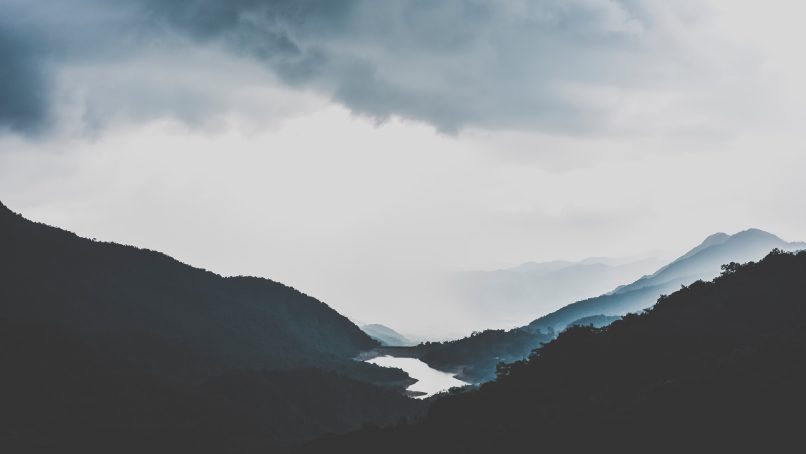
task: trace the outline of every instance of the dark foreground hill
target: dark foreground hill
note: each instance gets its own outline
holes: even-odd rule
[[[0,204],[0,317],[15,322],[31,323],[55,328],[82,341],[97,353],[147,371],[172,377],[209,376],[234,368],[281,369],[296,367],[320,367],[379,382],[392,378],[385,369],[351,361],[356,354],[379,345],[345,317],[318,300],[277,282],[253,277],[225,277],[186,265],[158,252],[84,239],[65,231],[26,220]]]
[[[709,236],[700,244],[666,266],[627,285],[623,285],[606,294],[572,303],[533,321],[526,326],[508,330],[488,330],[460,340],[418,346],[416,355],[434,368],[459,372],[464,380],[478,383],[493,379],[498,362],[510,362],[525,358],[533,350],[569,326],[576,324],[589,324],[593,320],[613,320],[625,314],[640,311],[653,305],[659,296],[673,292],[683,285],[699,280],[709,280],[718,275],[722,264],[732,262],[746,262],[760,259],[774,248],[789,251],[806,249],[806,243],[789,242],[769,233],[756,229],[750,229],[731,235],[720,233]]]
[[[697,282],[659,300],[652,310],[639,315],[629,315],[606,328],[572,327],[530,357],[500,370],[498,380],[482,385],[479,390],[457,393],[436,401],[422,423],[377,430],[366,430],[338,437],[327,437],[308,447],[304,452],[394,452],[534,452],[791,452],[801,449],[806,405],[806,283],[806,252],[792,254],[775,251],[759,263],[731,264],[712,282]]]
[[[353,429],[364,423],[382,423],[417,414],[421,407],[399,392],[409,379],[399,370],[381,368],[352,360],[359,352],[379,345],[350,321],[321,302],[284,285],[264,279],[245,277],[226,278],[179,262],[157,252],[80,238],[63,230],[28,221],[0,204],[0,331],[2,335],[0,387],[0,447],[11,444],[17,452],[39,447],[45,450],[120,452],[124,447],[137,446],[147,451],[160,452],[162,443],[185,447],[199,445],[196,451],[223,452],[215,446],[233,446],[231,452],[285,448],[325,432]]]
[[[423,412],[422,404],[399,393],[319,369],[261,370],[232,370],[196,383],[166,381],[147,372],[97,355],[92,348],[55,329],[0,320],[0,358],[3,368],[0,384],[0,451],[12,453],[42,452],[127,453],[267,453],[282,452],[325,433],[336,433],[358,428],[366,424],[390,424],[402,418],[416,418]]]

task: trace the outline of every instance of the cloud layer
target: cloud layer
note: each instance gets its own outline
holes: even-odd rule
[[[294,89],[311,91],[342,104],[354,112],[381,120],[396,116],[427,122],[448,133],[468,127],[584,132],[625,129],[632,119],[645,117],[646,110],[668,109],[693,86],[686,81],[700,78],[712,55],[703,55],[696,31],[705,14],[689,3],[652,0],[445,0],[441,1],[403,0],[387,2],[364,0],[121,0],[106,3],[95,0],[68,0],[55,6],[20,0],[7,0],[0,8],[0,56],[3,66],[0,94],[0,125],[21,132],[35,132],[47,125],[48,116],[79,96],[79,109],[90,128],[122,110],[137,118],[170,114],[194,123],[232,107],[223,87],[239,84],[238,59],[256,61],[273,75],[254,73],[268,84],[279,82]],[[188,65],[188,53],[210,52],[205,65]],[[114,95],[94,93],[119,80],[122,84]],[[132,68],[143,76],[131,81]],[[98,73],[108,76],[102,84],[97,80]],[[680,29],[686,29],[690,38],[682,39]]]
[[[4,20],[0,18],[0,126],[27,133],[32,133],[42,128],[46,120],[48,107],[46,97],[47,85],[42,64],[38,57],[38,52],[34,48],[34,43],[19,31],[11,27]]]
[[[639,254],[660,248],[675,257],[711,233],[758,227],[794,240],[806,238],[803,120],[806,115],[803,4],[791,1],[713,0],[421,0],[284,1],[230,0],[0,0],[0,201],[30,217],[89,236],[161,250],[191,263],[224,273],[266,275],[317,296],[346,314],[412,332],[462,335],[489,326],[439,292],[441,271],[510,267],[521,262]]]

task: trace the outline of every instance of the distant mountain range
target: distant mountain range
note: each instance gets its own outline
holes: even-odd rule
[[[569,302],[604,293],[625,282],[630,282],[659,267],[665,263],[657,258],[624,259],[590,258],[578,262],[558,261],[540,263],[530,262],[512,268],[490,271],[471,271],[455,273],[448,279],[448,294],[461,309],[464,316],[477,321],[487,328],[520,326],[532,320],[536,314],[549,312],[562,307]]]
[[[597,315],[622,315],[651,307],[660,295],[679,289],[683,285],[699,280],[709,280],[719,275],[721,265],[731,262],[740,263],[757,260],[776,248],[786,251],[806,250],[806,242],[787,242],[772,234],[756,229],[750,229],[731,235],[717,233],[706,238],[703,242],[672,262],[650,275],[642,277],[633,283],[621,286],[606,294],[574,303],[531,322],[526,328],[532,332],[543,331],[560,331],[577,319]]]
[[[324,303],[280,283],[253,277],[225,277],[181,263],[159,252],[81,238],[63,230],[27,220],[0,204],[0,331],[4,348],[0,350],[4,373],[0,375],[0,422],[0,440],[17,439],[20,449],[30,443],[76,452],[78,442],[96,440],[99,433],[113,438],[94,447],[96,451],[120,452],[127,437],[148,439],[161,433],[198,433],[193,440],[202,452],[216,451],[213,446],[238,442],[264,452],[284,448],[325,431],[352,429],[363,423],[389,422],[421,410],[402,395],[402,389],[412,382],[404,372],[353,360],[358,353],[378,346],[378,342]],[[298,412],[315,403],[322,409],[314,416]],[[297,379],[300,370],[319,370]],[[209,427],[234,430],[222,435]],[[340,391],[333,395],[321,392],[327,388]],[[241,395],[248,388],[254,396]],[[151,413],[166,415],[157,419]]]
[[[406,454],[416,452],[452,452],[473,453],[541,451],[567,453],[580,453],[615,450],[626,453],[665,452],[787,452],[802,443],[803,412],[806,398],[806,252],[792,254],[775,251],[758,263],[727,267],[713,282],[695,282],[661,299],[653,309],[639,315],[631,314],[603,329],[574,326],[524,360],[500,368],[497,379],[474,390],[460,389],[436,401],[422,423],[367,430],[321,439],[299,451],[310,454],[338,452]],[[769,236],[756,232],[745,232],[717,244],[741,243],[741,248],[760,239],[759,245],[769,246]],[[712,244],[681,260],[685,261],[717,245]]]
[[[401,334],[390,328],[384,325],[378,324],[368,324],[359,326],[363,331],[372,338],[378,341],[383,346],[409,346],[414,345],[414,343]]]
[[[552,339],[568,326],[593,317],[616,317],[645,309],[653,305],[661,295],[670,293],[694,281],[711,279],[719,274],[721,265],[731,262],[745,262],[759,259],[775,248],[787,251],[806,249],[806,243],[785,241],[775,235],[756,229],[750,229],[731,235],[720,233],[709,236],[700,244],[672,262],[649,275],[644,276],[629,284],[620,286],[605,294],[576,302],[539,318],[523,327],[510,330],[490,330],[459,340],[440,343],[429,343],[418,346],[415,355],[436,369],[460,373],[460,377],[466,381],[481,382],[494,378],[497,363],[522,359],[541,344]]]

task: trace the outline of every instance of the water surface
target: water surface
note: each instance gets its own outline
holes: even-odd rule
[[[365,361],[382,367],[396,368],[401,369],[407,373],[412,378],[418,381],[407,388],[407,390],[412,392],[425,394],[414,396],[417,398],[423,399],[450,388],[464,386],[469,384],[456,378],[452,374],[437,370],[432,368],[420,360],[415,358],[406,358],[396,357],[385,355]]]

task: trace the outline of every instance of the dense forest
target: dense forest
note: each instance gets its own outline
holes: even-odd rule
[[[435,402],[423,422],[326,437],[307,446],[302,452],[379,452],[400,453],[423,452],[521,452],[528,451],[587,452],[603,449],[624,452],[790,452],[800,445],[806,405],[806,267],[806,252],[790,253],[775,250],[758,263],[724,265],[722,274],[710,282],[698,281],[660,299],[651,310],[627,316],[605,328],[573,326],[524,360],[499,368],[497,380],[482,385],[478,390],[456,392]]]
[[[350,321],[320,301],[271,280],[248,277],[227,278],[189,266],[157,252],[85,239],[62,230],[29,221],[0,205],[0,360],[4,366],[0,379],[0,441],[20,452],[37,447],[51,451],[120,452],[125,448],[147,450],[161,444],[191,447],[197,452],[240,452],[264,452],[288,447],[324,433],[417,417],[425,404],[404,397],[403,390],[412,380],[400,370],[383,368],[353,360],[358,353],[379,345]]]

